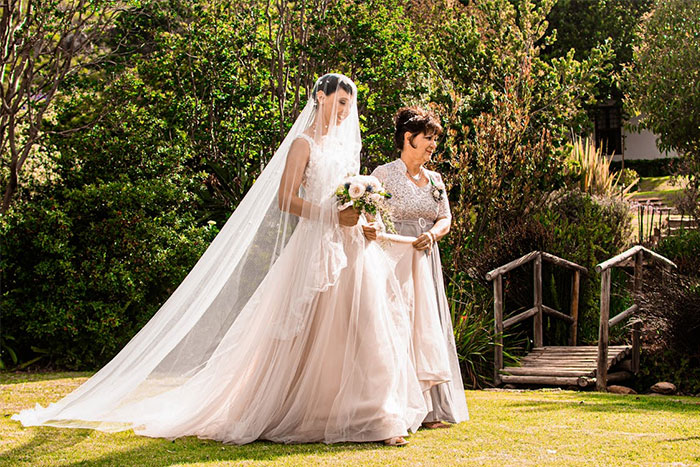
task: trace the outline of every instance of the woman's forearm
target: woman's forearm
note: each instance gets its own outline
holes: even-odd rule
[[[441,218],[437,220],[433,226],[428,231],[435,237],[435,241],[438,241],[449,233],[451,224],[451,218],[447,217],[445,218]]]
[[[297,195],[289,194],[288,195],[280,198],[279,208],[283,211],[307,219],[317,219],[320,214],[320,208],[317,206],[305,200]]]

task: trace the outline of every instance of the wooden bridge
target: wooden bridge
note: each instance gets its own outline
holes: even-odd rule
[[[577,334],[579,295],[581,275],[589,275],[585,267],[542,251],[535,251],[487,273],[486,279],[493,282],[496,341],[494,353],[494,382],[497,386],[502,383],[587,387],[595,385],[597,390],[604,391],[609,383],[619,382],[630,378],[639,371],[640,339],[641,322],[637,321],[632,323],[631,345],[609,346],[609,328],[623,322],[634,315],[639,308],[636,303],[610,320],[609,316],[611,273],[613,267],[634,267],[634,295],[641,291],[643,280],[644,255],[667,266],[676,267],[670,260],[641,246],[636,246],[596,266],[596,273],[601,274],[599,339],[598,346],[576,346]],[[533,261],[534,304],[532,308],[505,320],[502,281],[505,273]],[[542,303],[542,260],[572,271],[571,313],[567,315]],[[521,366],[503,366],[503,331],[509,327],[531,317],[533,318],[533,334],[534,348],[520,361]],[[569,346],[543,346],[543,313],[562,320],[570,324]]]

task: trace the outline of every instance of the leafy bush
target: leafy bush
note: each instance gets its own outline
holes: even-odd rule
[[[642,160],[624,160],[624,167],[635,171],[642,177],[655,177],[672,175],[675,171],[678,160],[674,158],[660,158],[662,159]],[[612,161],[610,166],[613,171],[620,171],[622,168],[622,161]]]
[[[31,348],[44,349],[55,365],[71,368],[91,368],[105,363],[140,329],[189,270],[214,235],[210,227],[194,227],[192,215],[183,211],[183,191],[171,181],[160,179],[133,183],[126,181],[88,185],[79,189],[66,189],[43,201],[24,205],[18,203],[2,221],[2,266],[5,288],[2,301],[3,331],[14,338],[15,349],[22,360],[27,360],[37,352]]]
[[[632,191],[636,187],[631,185],[638,182],[640,178],[639,174],[633,169],[627,167],[620,171],[618,179],[618,185],[623,189],[631,187]]]
[[[586,267],[589,272],[587,279],[583,281],[580,292],[579,343],[590,344],[596,343],[598,336],[600,279],[594,272],[595,265],[619,253],[627,244],[631,227],[629,209],[626,203],[615,198],[595,197],[580,191],[559,191],[551,193],[546,208],[535,215],[545,231],[552,232],[548,242],[541,249]],[[615,270],[613,274],[611,305],[611,316],[629,306],[629,295],[626,278],[623,272]],[[557,286],[560,302],[568,304],[569,289],[563,285],[568,283],[569,279],[565,276],[559,279],[561,285]]]
[[[678,273],[686,275],[700,277],[700,230],[682,230],[676,235],[662,238],[656,248],[656,252],[674,261],[678,267]]]
[[[641,306],[641,315],[643,319],[643,345],[645,358],[643,363],[648,366],[641,375],[640,385],[647,387],[660,380],[670,380],[682,391],[694,394],[700,391],[700,283],[697,278],[693,278],[680,274],[663,271],[650,271],[649,277],[645,281],[645,286],[639,299]]]

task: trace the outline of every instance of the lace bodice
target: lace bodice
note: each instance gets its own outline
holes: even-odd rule
[[[328,137],[323,137],[319,143],[306,134],[302,133],[298,136],[308,142],[310,149],[310,157],[303,177],[304,198],[310,201],[320,202],[332,196],[344,178],[351,174],[357,174],[359,170],[359,162],[352,148],[347,148],[338,141]]]
[[[389,202],[391,208],[392,216],[396,221],[425,219],[427,221],[434,222],[439,218],[451,216],[448,199],[444,190],[440,200],[436,200],[434,193],[436,186],[444,186],[440,174],[432,171],[426,171],[432,182],[423,187],[419,187],[409,179],[406,173],[406,166],[400,158],[390,163],[377,167],[372,174],[382,182],[385,189],[393,195]]]

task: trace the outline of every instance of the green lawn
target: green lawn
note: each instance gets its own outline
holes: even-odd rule
[[[630,193],[632,199],[639,199],[658,198],[662,200],[667,206],[671,206],[675,205],[676,198],[679,196],[683,188],[683,182],[676,184],[671,176],[664,176],[662,177],[644,177],[640,179],[637,186],[637,190]]]
[[[139,437],[130,432],[110,434],[87,430],[44,428],[24,428],[9,417],[19,409],[56,400],[86,379],[84,373],[64,373],[19,375],[2,373],[0,377],[0,401],[3,416],[0,428],[0,464],[33,466],[62,465],[156,466],[179,465],[424,465],[538,465],[566,466],[585,465],[700,465],[700,399],[684,397],[626,396],[551,390],[517,392],[507,391],[467,391],[472,420],[446,430],[420,431],[409,438],[411,443],[403,448],[385,447],[378,443],[323,445],[280,445],[264,442],[235,446],[191,438],[170,441]]]

